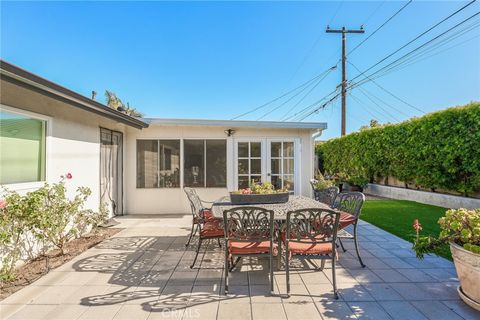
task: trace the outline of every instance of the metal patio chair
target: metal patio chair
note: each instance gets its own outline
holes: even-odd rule
[[[314,189],[314,199],[329,206],[332,206],[336,197],[339,193],[340,192],[338,187],[334,186],[324,189]]]
[[[190,268],[193,268],[196,262],[203,240],[217,239],[218,244],[221,248],[221,243],[220,241],[224,236],[223,224],[222,219],[215,218],[209,209],[204,208],[201,200],[194,189],[185,187],[184,190],[190,203],[192,214],[192,229],[186,245],[187,248],[194,234],[198,232],[199,238],[196,251],[196,255]]]
[[[287,212],[286,230],[281,233],[281,242],[285,247],[285,264],[287,288],[287,294],[290,295],[290,276],[289,271],[290,260],[294,255],[307,257],[310,256],[322,259],[320,270],[323,270],[327,259],[331,259],[332,267],[332,281],[335,300],[338,299],[335,264],[336,256],[336,240],[340,217],[340,212],[327,209],[313,208],[307,208],[294,211]]]
[[[365,199],[364,193],[358,192],[342,192],[337,195],[332,206],[333,209],[340,211],[341,214],[340,219],[340,230],[338,236],[339,241],[343,251],[346,252],[346,250],[343,244],[341,239],[353,239],[354,241],[357,256],[360,263],[362,267],[366,267],[360,256],[357,235],[358,222]],[[344,230],[348,225],[353,225],[353,236],[349,233]]]
[[[225,293],[228,293],[228,275],[242,257],[249,256],[265,256],[269,257],[269,264],[270,284],[271,294],[274,291],[273,286],[273,251],[276,247],[273,241],[274,233],[274,212],[263,208],[253,207],[238,207],[223,211],[224,220],[225,238]],[[234,263],[234,257],[238,258]]]

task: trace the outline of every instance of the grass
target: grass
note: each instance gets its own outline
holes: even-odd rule
[[[446,208],[423,204],[411,201],[401,200],[370,200],[365,203],[362,212],[361,219],[370,223],[399,237],[412,243],[415,236],[415,232],[412,226],[414,219],[418,219],[422,226],[421,235],[427,235],[438,236],[440,229],[438,222],[439,218],[445,214]],[[451,253],[447,244],[438,253],[443,257],[452,260]]]

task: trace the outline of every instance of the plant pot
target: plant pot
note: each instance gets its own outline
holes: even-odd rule
[[[246,194],[230,193],[231,203],[236,205],[255,204],[268,204],[283,203],[288,202],[289,198],[289,192],[280,192],[282,193],[266,194]]]
[[[354,192],[354,191],[363,192],[363,188],[360,186],[348,183],[343,183],[343,191]]]
[[[480,255],[469,251],[458,245],[451,242],[450,247],[460,284],[458,291],[460,296],[464,302],[476,310],[480,311]]]

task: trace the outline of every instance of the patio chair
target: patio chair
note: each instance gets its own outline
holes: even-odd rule
[[[364,193],[359,192],[343,192],[338,194],[331,208],[338,210],[341,214],[340,219],[340,230],[338,237],[340,244],[344,252],[346,251],[341,239],[353,239],[354,241],[357,256],[362,267],[365,267],[360,255],[359,250],[357,235],[358,222],[365,199]],[[349,233],[344,230],[348,225],[353,225],[353,236]]]
[[[329,206],[332,206],[337,195],[340,192],[338,187],[334,186],[324,189],[314,189],[314,199]]]
[[[189,201],[191,207],[192,219],[192,225],[191,232],[185,246],[188,247],[191,241],[192,237],[196,234],[200,227],[199,223],[203,220],[207,221],[208,220],[217,219],[213,215],[210,208],[206,208],[203,203],[213,203],[201,200],[197,193],[195,189],[187,187],[184,187],[184,191],[186,194]]]
[[[225,238],[225,293],[228,293],[228,275],[242,257],[249,256],[256,256],[258,257],[265,256],[269,257],[270,289],[273,294],[273,268],[272,264],[273,256],[273,252],[276,248],[276,244],[273,243],[274,231],[274,211],[256,207],[238,207],[223,211],[224,220]],[[234,263],[234,257],[238,258]]]
[[[203,241],[212,239],[216,239],[220,248],[222,243],[220,241],[224,236],[223,224],[222,219],[218,219],[214,217],[210,210],[203,207],[202,202],[193,188],[184,188],[184,190],[190,203],[192,214],[192,229],[188,240],[185,246],[188,246],[192,237],[198,230],[199,238],[196,251],[196,255],[190,268],[194,267]]]
[[[336,283],[336,271],[335,267],[336,253],[336,240],[340,217],[340,213],[329,209],[309,208],[287,212],[286,230],[281,233],[281,242],[285,247],[285,263],[287,290],[287,295],[290,295],[290,276],[289,272],[290,266],[290,260],[294,255],[307,257],[308,256],[322,259],[320,270],[323,270],[327,259],[330,259],[332,264],[332,281],[335,300],[338,298]]]

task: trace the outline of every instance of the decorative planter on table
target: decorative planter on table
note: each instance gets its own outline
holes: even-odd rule
[[[248,194],[230,193],[230,199],[232,204],[237,205],[241,205],[264,204],[268,204],[283,203],[288,202],[289,198],[289,192],[280,192],[282,193],[264,194]]]

